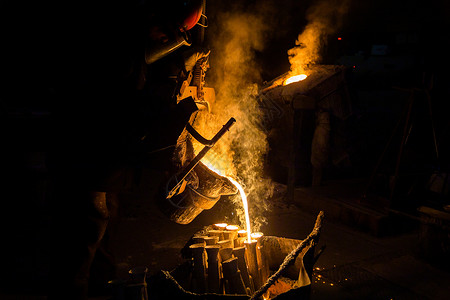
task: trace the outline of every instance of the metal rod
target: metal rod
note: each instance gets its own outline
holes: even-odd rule
[[[186,123],[186,129],[197,141],[206,146],[212,146],[212,141],[205,138],[198,132],[188,123],[187,125]]]

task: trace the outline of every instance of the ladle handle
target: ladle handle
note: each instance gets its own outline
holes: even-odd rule
[[[207,153],[215,144],[236,121],[233,116],[216,134],[211,140],[210,144],[205,146],[197,155],[180,173],[177,177],[180,178],[176,185],[171,189],[166,198],[168,199],[172,197],[177,194],[179,189],[182,185],[182,183],[185,178]]]

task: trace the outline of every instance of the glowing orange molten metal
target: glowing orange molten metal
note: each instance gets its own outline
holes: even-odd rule
[[[283,85],[287,85],[292,83],[301,81],[307,78],[307,75],[305,74],[302,74],[298,75],[292,76],[285,80],[285,83],[284,81]]]
[[[220,171],[214,167],[208,162],[202,160],[205,166],[206,166],[211,170],[219,175],[227,177],[238,189],[239,190],[245,214],[246,228],[247,234],[247,238],[249,242],[253,239],[251,239],[251,234],[250,221],[248,207],[247,197],[243,188],[238,182],[229,176],[225,175]]]
[[[236,181],[232,178],[230,177],[226,177],[238,188],[242,200],[245,213],[246,226],[247,230],[247,239],[250,243],[251,239],[251,232],[249,215],[248,208],[248,204],[246,195],[242,186]]]

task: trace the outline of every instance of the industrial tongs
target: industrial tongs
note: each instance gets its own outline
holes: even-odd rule
[[[167,193],[166,199],[169,199],[175,195],[179,193],[180,189],[183,185],[184,180],[186,177],[195,167],[200,161],[215,144],[236,121],[234,118],[230,118],[228,122],[221,128],[211,140],[206,139],[199,134],[189,123],[186,128],[191,135],[200,142],[206,146],[203,148],[188,165],[181,170],[177,176],[177,184]]]

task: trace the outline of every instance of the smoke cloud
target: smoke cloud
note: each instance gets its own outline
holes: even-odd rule
[[[256,59],[256,53],[264,51],[267,41],[282,30],[276,25],[284,22],[276,12],[280,12],[279,2],[267,0],[251,2],[244,1],[216,2],[217,9],[213,24],[208,29],[208,36],[213,37],[209,43],[211,48],[210,63],[211,69],[207,72],[206,84],[214,87],[216,94],[216,101],[212,104],[211,113],[199,113],[194,127],[207,138],[211,138],[232,116],[236,119],[236,123],[208,154],[203,161],[223,175],[231,176],[241,184],[247,193],[252,230],[257,232],[266,223],[265,212],[270,210],[270,199],[273,195],[274,185],[270,178],[266,178],[264,172],[265,159],[269,149],[266,130],[261,126],[264,116],[260,107],[257,83],[261,82],[263,64]],[[330,1],[321,1],[307,10],[307,24],[304,30],[298,37],[295,48],[288,50],[292,73],[302,69],[305,65],[317,63],[320,59],[320,49],[325,45],[327,36],[335,32],[340,26],[348,5],[348,0],[340,1],[332,0]],[[240,196],[236,194],[234,201],[241,225],[246,225]],[[297,18],[304,18],[301,14]]]
[[[320,63],[321,57],[321,51],[326,44],[328,36],[335,33],[341,28],[346,14],[349,8],[350,0],[322,0],[312,6],[307,10],[306,15],[307,24],[304,29],[295,42],[296,46],[288,50],[289,60],[291,66],[290,71],[290,75],[294,75],[308,72],[306,70],[309,65]]]
[[[273,184],[271,180],[264,177],[264,158],[268,151],[268,146],[266,133],[260,125],[262,116],[257,97],[258,88],[256,82],[260,81],[261,66],[256,63],[255,56],[255,51],[262,51],[264,47],[264,38],[270,28],[264,21],[270,11],[270,7],[258,5],[251,7],[244,7],[237,3],[233,10],[228,9],[221,12],[215,17],[216,28],[213,29],[211,47],[210,69],[207,74],[207,85],[214,87],[216,94],[216,101],[212,105],[211,114],[199,114],[198,118],[202,128],[195,128],[201,132],[212,134],[216,132],[232,117],[236,118],[236,123],[208,154],[205,160],[223,175],[231,176],[242,185],[246,193],[248,200],[252,231],[258,231],[261,225],[266,222],[264,212],[270,209],[268,201],[272,194]],[[240,196],[236,194],[233,198],[241,226],[245,228],[245,218]]]

